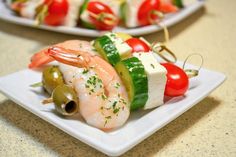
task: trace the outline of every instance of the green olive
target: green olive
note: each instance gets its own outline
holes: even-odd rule
[[[63,84],[64,85],[59,85],[53,90],[52,95],[53,101],[55,105],[56,110],[63,115],[71,115],[75,114],[78,110],[79,105],[77,95],[76,97],[76,93],[73,88],[67,85]]]
[[[59,85],[64,84],[64,80],[62,74],[59,69],[58,66],[51,66],[46,68],[45,68],[43,72],[42,79],[43,86],[46,91],[50,94],[51,94],[54,89]]]

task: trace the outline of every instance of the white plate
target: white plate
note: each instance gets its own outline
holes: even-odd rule
[[[1,19],[14,23],[27,26],[58,32],[76,35],[95,37],[99,36],[105,32],[78,27],[73,27],[75,28],[62,26],[56,27],[52,27],[44,25],[42,25],[38,27],[36,27],[33,20],[28,19],[19,17],[14,15],[14,13],[6,7],[2,0],[0,0],[0,19]],[[170,15],[169,15],[163,20],[163,24],[164,24],[169,27],[169,26],[173,25],[187,17],[196,11],[204,5],[204,0],[191,0],[189,4],[189,0],[186,3],[185,8],[182,9],[177,13]],[[151,26],[147,26],[143,27],[129,29],[122,27],[118,27],[113,30],[115,32],[122,32],[127,33],[131,35],[137,35],[135,36],[147,34],[161,30],[162,29],[158,26],[152,25]]]
[[[225,80],[225,76],[220,73],[204,69],[201,69],[200,74],[198,77],[191,79],[190,84],[190,88],[185,96],[173,98],[165,102],[165,104],[155,109],[147,111],[141,111],[133,112],[127,123],[122,127],[114,131],[108,132],[104,132],[88,125],[79,118],[74,117],[72,118],[64,118],[54,113],[53,105],[46,106],[41,104],[41,102],[45,97],[40,89],[33,89],[28,86],[32,84],[41,81],[41,73],[27,69],[23,71],[17,72],[0,78],[0,91],[22,107],[33,113],[69,134],[70,135],[108,155],[115,156],[121,155],[167,124],[189,109],[204,98]]]

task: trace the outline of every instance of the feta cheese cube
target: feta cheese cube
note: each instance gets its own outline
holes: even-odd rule
[[[141,52],[139,53],[134,53],[133,56],[137,57],[142,63],[144,66],[145,71],[147,75],[148,81],[148,99],[144,107],[144,109],[150,109],[159,106],[163,104],[164,95],[165,87],[167,79],[166,76],[167,72],[165,68],[161,65],[158,62],[155,58],[152,52],[146,53],[148,52]]]

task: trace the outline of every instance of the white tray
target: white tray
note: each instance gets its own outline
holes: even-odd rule
[[[119,129],[109,132],[104,132],[88,125],[79,118],[74,117],[72,118],[65,118],[55,114],[53,106],[46,106],[41,104],[41,102],[46,96],[42,94],[41,89],[33,89],[28,85],[41,81],[41,73],[27,69],[26,70],[14,73],[0,78],[0,91],[19,105],[43,119],[74,137],[96,149],[110,156],[117,156],[124,153],[167,124],[186,111],[204,98],[225,80],[225,76],[220,73],[204,69],[201,69],[199,76],[190,80],[190,88],[185,96],[173,98],[169,100],[162,106],[152,110],[146,111],[141,111],[133,112],[125,125]]]
[[[0,19],[1,19],[14,23],[21,25],[22,25],[48,30],[58,32],[69,34],[85,36],[95,37],[99,36],[105,32],[101,31],[94,30],[78,27],[68,27],[62,26],[54,27],[43,25],[36,27],[33,20],[28,19],[16,16],[13,12],[6,7],[2,0],[0,0]],[[204,0],[192,0],[193,2],[188,3],[186,2],[185,8],[182,9],[178,12],[174,14],[168,15],[163,21],[164,24],[168,27],[175,24],[179,22],[190,15],[195,12],[204,5]],[[129,29],[122,27],[118,27],[113,30],[115,32],[122,32],[127,33],[131,35],[137,35],[135,36],[147,34],[158,31],[162,29],[158,26],[152,25],[150,26],[146,26],[137,28],[133,28]]]

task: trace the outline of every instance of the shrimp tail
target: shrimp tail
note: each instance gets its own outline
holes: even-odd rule
[[[69,65],[81,68],[88,68],[88,63],[90,59],[89,60],[88,53],[86,56],[86,52],[82,52],[69,49],[61,48],[63,47],[54,46],[52,47],[51,47],[44,53],[51,57],[55,59],[56,61]]]
[[[29,65],[27,66],[31,69],[37,68],[41,67],[41,66],[51,62],[54,60],[53,58],[45,54],[46,50],[41,50],[43,51],[39,51],[39,52],[34,54],[31,58],[31,61]]]

